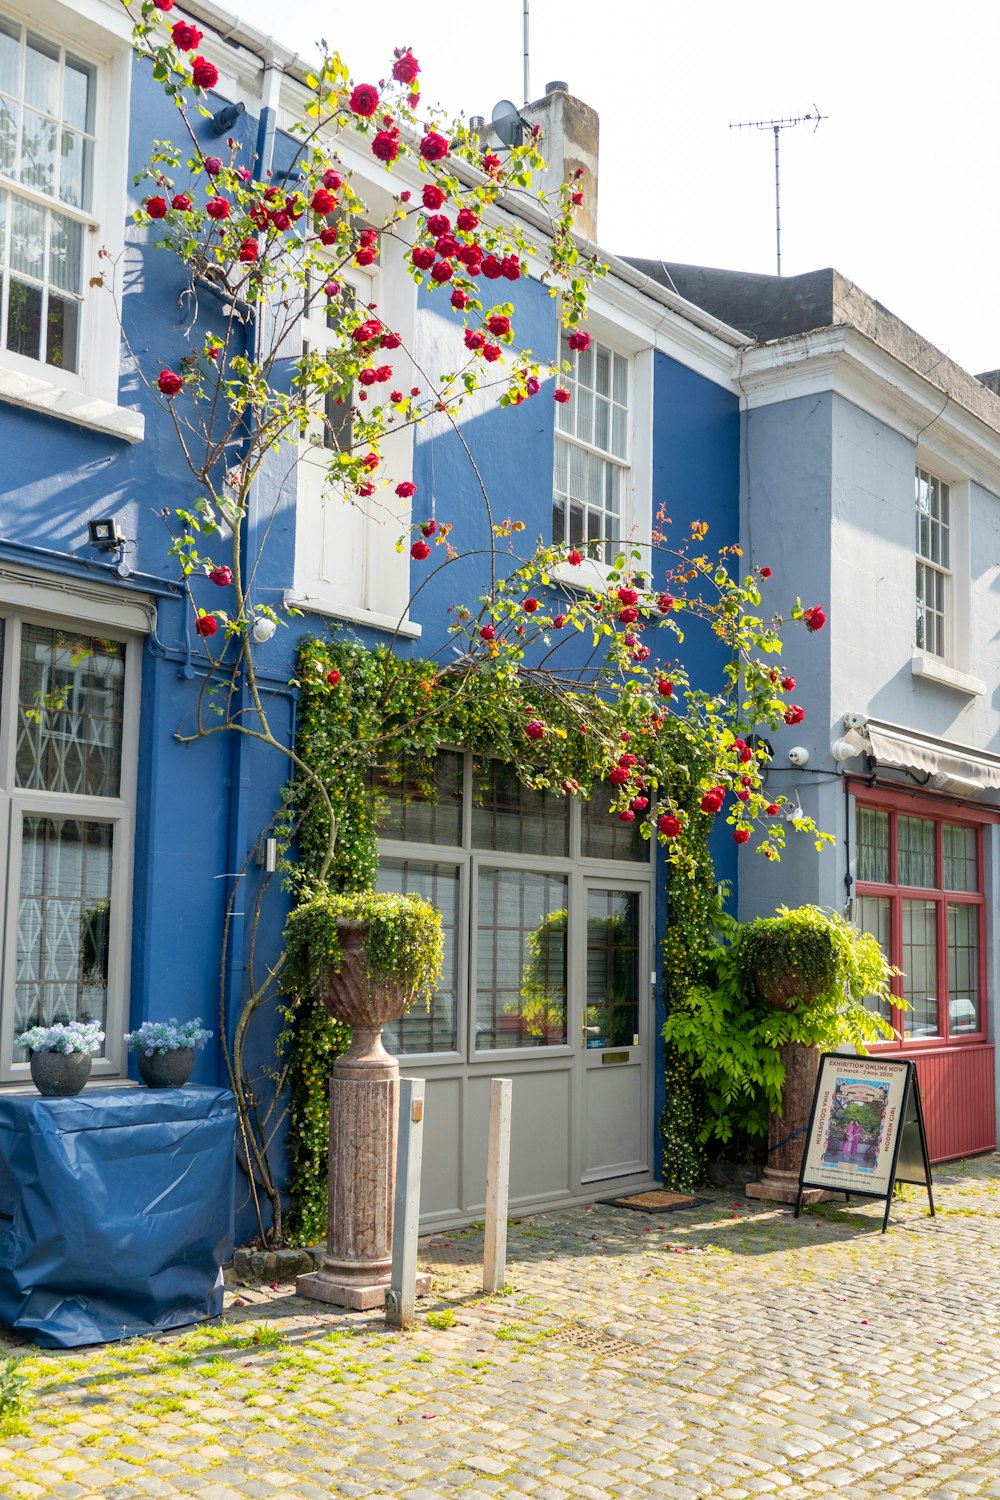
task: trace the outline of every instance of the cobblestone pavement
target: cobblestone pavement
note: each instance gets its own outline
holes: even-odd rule
[[[391,1334],[370,1314],[345,1314],[295,1297],[289,1287],[233,1289],[224,1319],[165,1337],[54,1355],[25,1351],[32,1396],[23,1433],[0,1437],[0,1494],[27,1497],[196,1497],[200,1500],[396,1496],[403,1500],[524,1494],[536,1500],[599,1500],[603,1497],[785,1496],[1000,1497],[1000,1157],[950,1167],[937,1175],[938,1217],[932,1221],[918,1189],[894,1207],[890,1234],[879,1236],[881,1206],[819,1205],[795,1222],[790,1210],[748,1204],[730,1191],[694,1208],[654,1216],[598,1204],[520,1220],[510,1229],[509,1292],[487,1300],[477,1288],[477,1231],[438,1237],[423,1249],[437,1279],[412,1335]]]

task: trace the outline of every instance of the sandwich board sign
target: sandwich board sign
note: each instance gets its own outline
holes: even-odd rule
[[[821,1058],[801,1167],[795,1218],[801,1213],[803,1188],[812,1187],[851,1195],[886,1200],[882,1231],[886,1231],[896,1181],[927,1187],[931,1216],[934,1212],[931,1174],[915,1064],[911,1061],[850,1054],[826,1053]]]

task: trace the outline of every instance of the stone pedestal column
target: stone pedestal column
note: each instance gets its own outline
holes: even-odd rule
[[[806,1140],[806,1132],[819,1068],[820,1052],[818,1047],[808,1047],[791,1041],[782,1048],[781,1056],[785,1069],[781,1114],[771,1113],[768,1123],[768,1162],[759,1182],[747,1184],[746,1197],[782,1203],[793,1203],[797,1200],[799,1176]],[[833,1196],[819,1189],[804,1189],[803,1203],[821,1201]]]
[[[331,1078],[327,1249],[318,1270],[297,1277],[297,1291],[304,1296],[356,1310],[382,1308],[391,1277],[393,1220],[399,1095],[399,1063],[382,1047],[382,1024],[404,1013],[406,993],[383,986],[374,994],[364,975],[361,925],[344,923],[339,927],[344,958],[340,972],[329,980],[323,998],[327,1009],[335,1018],[353,1026],[350,1049],[335,1061]],[[429,1290],[430,1277],[417,1277],[418,1294]]]

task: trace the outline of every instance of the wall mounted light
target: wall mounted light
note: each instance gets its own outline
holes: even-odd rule
[[[89,545],[97,549],[107,551],[115,551],[124,545],[125,538],[113,517],[88,520]]]
[[[251,635],[254,642],[261,645],[272,638],[277,628],[276,622],[267,616],[259,616],[254,619],[251,628]]]

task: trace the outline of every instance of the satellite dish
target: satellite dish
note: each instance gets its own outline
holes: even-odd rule
[[[499,141],[509,149],[522,144],[524,131],[526,123],[522,118],[515,104],[509,100],[502,100],[495,105],[492,114],[492,127]]]

